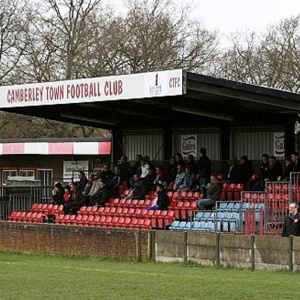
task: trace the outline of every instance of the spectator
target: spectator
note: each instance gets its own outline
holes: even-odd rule
[[[167,210],[170,203],[170,200],[167,194],[167,192],[165,188],[162,184],[157,184],[156,187],[157,197],[152,204],[152,206],[147,209],[150,210]]]
[[[290,179],[290,175],[292,172],[296,172],[296,168],[294,163],[291,158],[292,157],[286,156],[284,162],[283,173],[282,180],[285,181],[289,181]]]
[[[64,200],[64,204],[70,202],[72,201],[70,201],[71,199],[71,189],[70,185],[66,185],[64,188],[64,192],[63,196]]]
[[[240,157],[240,162],[238,166],[238,174],[237,178],[238,182],[245,184],[247,183],[253,174],[254,171],[251,163],[246,155],[244,155]]]
[[[185,171],[184,173],[183,169],[181,165],[178,165],[177,168],[177,174],[175,179],[175,183],[173,187],[174,192],[175,191],[178,190],[181,185],[183,185],[183,181],[185,176]]]
[[[154,164],[153,163],[150,159],[149,156],[145,155],[144,158],[146,161],[146,162],[149,166],[149,168],[154,168]]]
[[[148,175],[149,167],[150,167],[145,158],[143,158],[140,160],[141,170],[141,176],[140,176],[142,179],[146,177]]]
[[[191,173],[189,166],[186,166],[185,170],[185,174],[183,179],[183,183],[179,186],[178,190],[185,191],[190,191],[194,189],[198,186],[198,180],[196,175]]]
[[[113,197],[119,197],[119,187],[121,183],[121,170],[119,166],[117,164],[114,169],[114,176],[108,183],[108,184],[112,189],[114,193],[115,196]]]
[[[187,165],[190,169],[190,171],[192,174],[196,174],[198,173],[197,170],[198,169],[197,166],[196,161],[195,163],[194,158],[192,154],[188,154],[190,155],[187,155],[187,160],[186,167]]]
[[[224,178],[226,182],[238,182],[238,166],[237,157],[233,156],[228,160],[227,165],[224,172]]]
[[[110,198],[115,197],[114,191],[112,190],[111,186],[108,185],[106,180],[104,179],[100,179],[100,180],[98,183],[100,188],[99,189],[97,193],[89,203],[88,205],[91,206],[97,206],[101,207],[105,206],[105,202],[106,204]]]
[[[111,169],[110,164],[106,163],[103,165],[103,169],[101,173],[100,174],[100,178],[105,180],[106,182],[110,182],[110,180],[114,177],[114,173]]]
[[[128,182],[132,176],[131,172],[131,168],[129,162],[128,164],[128,160],[127,156],[123,155],[120,160],[120,164],[119,165],[120,171],[121,181],[126,181]]]
[[[291,154],[291,158],[295,166],[296,172],[300,172],[300,167],[299,154],[298,152],[294,152]]]
[[[86,200],[82,194],[82,193],[77,190],[77,184],[76,182],[72,182],[70,185],[70,188],[71,196],[68,202],[64,204],[64,206],[63,208],[64,214],[77,213],[77,212],[82,206],[86,204]]]
[[[175,178],[177,174],[177,167],[178,165],[176,163],[175,156],[171,156],[168,167],[167,168],[167,174],[170,180],[170,182],[175,181]]]
[[[206,210],[215,206],[216,201],[218,201],[220,197],[222,190],[222,182],[219,181],[218,178],[217,174],[212,174],[210,178],[210,184],[207,190],[207,199],[205,199],[197,200],[198,209],[201,210]]]
[[[157,166],[156,169],[156,174],[155,178],[153,182],[154,186],[156,186],[158,184],[162,184],[165,188],[167,187],[169,183],[169,179],[167,175],[166,176],[165,168],[164,170],[163,166]]]
[[[265,183],[271,181],[276,181],[281,178],[282,174],[282,167],[280,163],[277,160],[275,156],[270,156],[269,159],[269,164],[265,171],[264,172],[261,178],[258,182],[255,183],[254,188],[255,191],[261,191],[265,189]]]
[[[94,181],[92,182],[92,186],[89,193],[88,194],[89,202],[94,200],[94,197],[98,192],[100,188],[100,187],[99,183],[101,179],[100,176],[100,171],[96,171],[94,174]]]
[[[146,194],[144,189],[143,191],[142,181],[139,173],[135,174],[134,173],[133,180],[133,186],[130,190],[129,194],[124,198],[126,199],[143,199],[145,196]]]
[[[181,153],[177,153],[175,154],[175,158],[176,168],[178,164],[179,166],[179,164],[182,165],[184,171],[185,169],[185,163],[184,161]]]
[[[50,202],[50,203],[59,205],[63,203],[64,202],[63,195],[64,194],[64,190],[62,186],[61,182],[56,182],[54,185],[52,192],[52,198]]]
[[[151,167],[151,165],[148,171],[148,175],[142,180],[142,188],[145,192],[145,195],[151,190],[153,189],[153,184],[156,177],[155,171],[154,167]]]
[[[135,158],[135,162],[131,168],[131,174],[137,174],[137,173],[141,174],[141,163],[140,163],[142,158],[143,158],[141,154],[137,154]]]
[[[246,191],[258,190],[257,191],[264,189],[264,181],[267,176],[267,173],[269,169],[269,156],[267,153],[263,153],[261,159],[261,164],[260,164],[258,177],[254,179],[250,178],[247,182],[245,188]]]
[[[284,223],[282,234],[283,237],[296,236],[300,236],[300,216],[298,212],[298,208],[296,203],[293,202],[289,204],[289,216],[286,217]]]
[[[212,167],[211,161],[206,154],[206,149],[204,148],[200,148],[200,158],[198,163],[199,175],[198,175],[200,187],[202,193],[204,192],[202,188],[203,185],[204,187],[208,184],[211,173],[211,165]]]
[[[94,179],[94,175],[95,174],[91,173],[88,178],[88,180],[86,184],[83,193],[82,191],[83,196],[88,197],[88,195],[92,187],[92,186]]]
[[[283,172],[282,167],[282,166],[276,158],[275,156],[270,156],[269,159],[269,167],[267,171],[266,177],[264,181],[276,181],[281,178]]]
[[[80,179],[76,182],[77,184],[77,191],[82,192],[83,192],[86,185],[88,181],[87,177],[85,175],[84,171],[80,170],[78,173],[78,179]]]

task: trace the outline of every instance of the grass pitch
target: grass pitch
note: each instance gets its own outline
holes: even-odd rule
[[[204,267],[192,264],[156,263],[149,262],[145,263],[99,259],[95,258],[74,258],[58,256],[52,256],[6,253],[0,252],[0,296],[2,300],[14,299],[12,300],[58,299],[62,300],[113,299],[131,300],[140,299],[178,300],[187,299],[283,299],[299,299],[300,291],[300,274],[288,272],[254,271],[243,269]]]

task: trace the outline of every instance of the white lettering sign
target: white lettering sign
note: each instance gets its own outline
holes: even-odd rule
[[[18,85],[0,87],[0,108],[13,107],[19,107],[64,104],[104,101],[144,98],[183,95],[183,82],[182,70],[170,70],[168,71],[161,71],[145,73],[126,75],[104,77],[74,80]]]
[[[71,179],[77,180],[77,176],[76,172],[81,171],[79,170],[85,171],[85,172],[89,170],[89,162],[87,161],[63,161],[63,176],[64,180],[68,179],[73,180]]]
[[[185,157],[190,154],[192,154],[195,158],[197,155],[197,135],[181,135],[181,153],[183,157]]]
[[[274,133],[274,156],[279,157],[284,157],[285,155],[285,148],[284,143],[285,137],[284,133],[280,132],[282,133]]]

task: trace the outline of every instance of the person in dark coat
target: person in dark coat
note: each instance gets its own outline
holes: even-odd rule
[[[77,182],[77,191],[82,192],[83,192],[86,185],[88,181],[87,177],[86,176],[84,171],[80,170],[78,173],[78,178],[79,180]]]
[[[175,179],[175,178],[177,174],[177,166],[175,156],[171,156],[168,167],[167,168],[167,174],[171,182],[176,180]]]
[[[300,216],[298,212],[298,208],[296,203],[290,203],[289,206],[289,216],[286,217],[285,220],[283,229],[282,234],[283,237],[296,236],[300,236]]]
[[[158,184],[157,186],[156,184],[157,199],[152,205],[152,206],[147,209],[149,210],[167,210],[170,203],[170,200],[167,194],[167,192],[163,185],[162,184]]]
[[[199,180],[199,185],[202,193],[204,193],[204,189],[203,188],[209,183],[211,172],[212,165],[211,161],[206,154],[206,149],[204,148],[200,148],[200,158],[198,164],[198,168],[199,172],[198,176]]]
[[[61,182],[56,182],[52,191],[52,198],[50,202],[50,203],[59,205],[64,203],[64,196],[63,198],[64,192],[64,188],[62,186]]]
[[[249,179],[250,179],[254,172],[254,170],[251,163],[246,155],[244,155],[240,157],[240,162],[238,166],[237,182],[246,184]]]
[[[90,201],[88,205],[91,206],[105,206],[105,202],[106,204],[108,202],[110,198],[114,198],[115,196],[115,192],[112,188],[112,187],[108,185],[107,181],[105,179],[101,179],[99,182],[100,189],[96,195],[94,196],[93,200]]]
[[[289,181],[290,179],[290,174],[294,172],[297,172],[296,166],[295,165],[291,158],[292,157],[286,156],[285,159],[283,169],[283,175],[281,179],[281,180],[285,181]]]

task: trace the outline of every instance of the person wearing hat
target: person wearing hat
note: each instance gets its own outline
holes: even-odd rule
[[[50,202],[53,204],[57,204],[58,205],[63,204],[64,200],[63,201],[64,190],[62,186],[61,182],[56,182],[52,191],[52,198]]]
[[[158,184],[157,183],[156,188],[157,197],[152,204],[153,205],[146,210],[168,210],[168,207],[170,203],[170,200],[167,194],[167,192],[166,190],[162,184]]]

